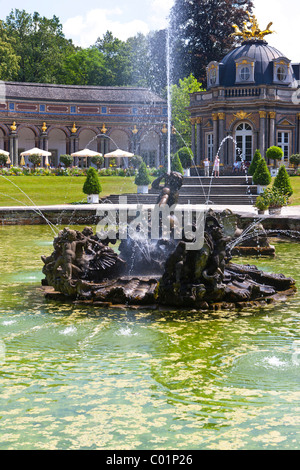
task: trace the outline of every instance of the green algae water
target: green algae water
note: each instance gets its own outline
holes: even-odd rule
[[[300,449],[300,297],[298,293],[286,302],[253,311],[191,314],[173,311],[165,312],[108,310],[46,301],[41,288],[42,270],[41,255],[51,254],[53,235],[49,227],[0,227],[0,450],[84,449],[153,450],[195,450]],[[276,259],[243,259],[238,262],[255,264],[262,269],[294,277],[300,287],[299,244],[276,240]]]

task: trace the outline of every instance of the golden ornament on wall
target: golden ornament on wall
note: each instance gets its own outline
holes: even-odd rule
[[[235,114],[234,115],[235,118],[241,120],[247,119],[251,117],[252,115],[252,113],[247,113],[243,111],[241,111]]]
[[[11,127],[10,125],[10,128],[13,132],[16,131],[17,128],[15,120],[12,125]]]
[[[47,130],[46,122],[44,122],[42,128],[42,132],[46,132]]]
[[[77,127],[76,129],[75,121],[71,130],[71,131],[74,135],[77,131]]]

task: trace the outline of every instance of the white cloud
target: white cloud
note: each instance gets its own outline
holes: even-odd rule
[[[152,12],[150,19],[151,25],[151,29],[158,30],[163,29],[167,26],[169,13],[174,3],[174,0],[150,0],[150,9]]]
[[[105,9],[94,9],[89,11],[84,15],[79,15],[68,19],[63,26],[65,37],[71,37],[76,45],[83,47],[88,47],[96,42],[97,38],[103,36],[108,30],[112,32],[114,36],[122,40],[125,40],[139,32],[146,34],[150,31],[149,27],[146,22],[140,20],[122,21],[122,17],[123,13],[121,9],[117,8],[111,10]],[[118,21],[117,17],[121,18]]]

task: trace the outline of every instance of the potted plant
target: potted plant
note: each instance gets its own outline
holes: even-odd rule
[[[282,165],[279,169],[278,173],[274,181],[273,186],[273,187],[278,189],[282,191],[283,193],[289,197],[293,195],[293,190],[290,181],[290,177],[288,174],[284,165]]]
[[[96,156],[95,156],[91,158],[91,162],[95,165],[96,165],[96,166],[99,171],[104,162],[104,157],[100,155]]]
[[[295,169],[295,174],[297,174],[298,167],[300,164],[300,154],[293,154],[295,155],[291,155],[290,159],[290,163],[294,165]]]
[[[1,166],[5,166],[7,164],[8,156],[4,154],[1,153],[0,156],[0,164]]]
[[[33,164],[34,170],[35,172],[36,166],[40,166],[41,164],[42,159],[40,155],[36,154],[33,154],[28,157],[28,160]]]
[[[257,210],[258,208],[258,214],[265,214],[265,212],[269,207],[267,199],[266,198],[265,199],[263,194],[261,194],[257,199],[254,206]]]
[[[266,162],[264,158],[261,158],[258,163],[255,172],[253,176],[253,183],[258,186],[257,187],[257,193],[259,194],[263,193],[272,180],[270,172],[268,169]]]
[[[279,147],[275,146],[273,146],[269,148],[266,153],[266,158],[274,161],[274,169],[271,170],[271,176],[276,176],[278,172],[277,165],[277,160],[282,160],[284,154],[283,150]]]
[[[65,155],[60,155],[60,162],[64,164],[65,168],[69,168],[72,167],[74,160],[72,156],[67,154],[63,154]]]
[[[268,205],[270,215],[280,215],[282,207],[287,205],[288,203],[288,196],[281,191],[280,189],[272,187],[273,188],[267,188],[264,193],[263,196],[264,199]]]
[[[148,172],[145,162],[142,162],[139,167],[138,172],[135,179],[135,183],[137,186],[137,193],[140,194],[147,194],[149,189],[149,185],[151,182]]]
[[[262,157],[260,151],[257,149],[255,152],[255,153],[249,168],[248,170],[248,174],[249,176],[253,176],[256,170],[258,162],[262,159]]]
[[[99,203],[99,194],[102,190],[98,174],[95,168],[91,167],[90,167],[87,172],[87,176],[83,187],[83,192],[88,195],[87,200],[87,202],[91,204],[94,203]]]
[[[181,147],[183,148],[179,149],[177,153],[179,157],[181,164],[184,170],[184,176],[190,176],[190,168],[194,159],[192,151],[187,147]]]

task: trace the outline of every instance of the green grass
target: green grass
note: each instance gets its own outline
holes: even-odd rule
[[[291,205],[295,206],[296,205],[300,205],[300,176],[294,176],[296,177],[291,177],[290,181],[294,192],[293,196],[291,198]]]
[[[85,179],[85,177],[68,177],[64,176],[60,177],[34,176],[11,176],[6,179],[0,176],[0,206],[14,206],[33,205],[28,198],[28,197],[37,205],[54,205],[58,204],[87,203],[87,197],[82,190]],[[102,189],[100,196],[102,198],[112,194],[134,193],[138,190],[134,182],[134,177],[109,176],[100,178]],[[27,198],[22,191],[28,195]],[[20,189],[15,186],[16,184]]]

